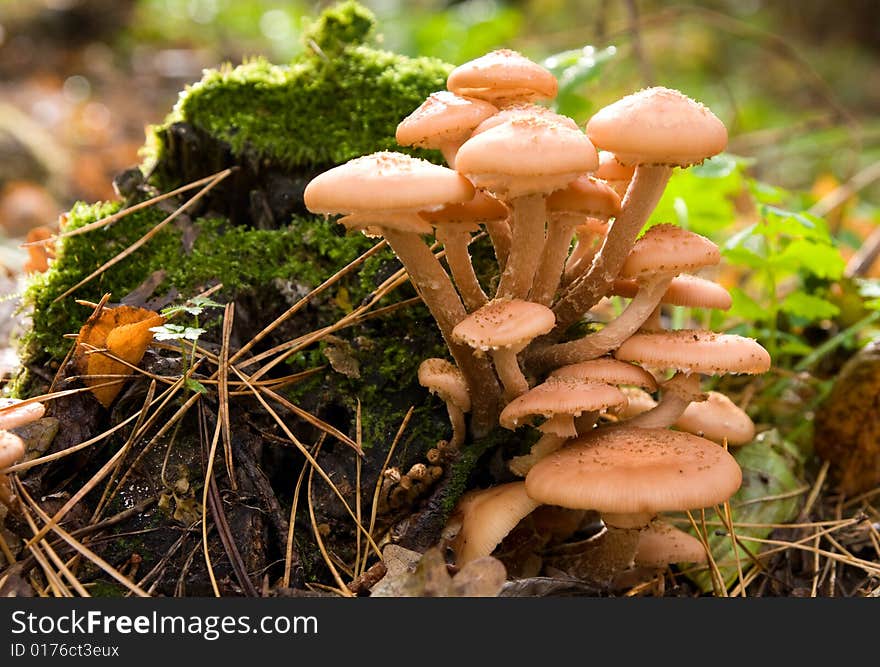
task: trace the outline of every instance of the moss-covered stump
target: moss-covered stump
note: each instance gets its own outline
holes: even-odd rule
[[[260,60],[212,71],[185,92],[165,123],[154,128],[144,169],[127,172],[117,180],[120,201],[77,205],[66,215],[63,231],[70,232],[148,198],[228,168],[234,170],[206,196],[183,211],[132,254],[65,296],[61,296],[187,203],[198,190],[192,190],[123,217],[102,228],[61,238],[54,265],[30,285],[26,299],[33,308],[33,327],[22,342],[24,368],[15,388],[23,396],[81,386],[67,357],[73,343],[63,335],[77,332],[92,310],[76,300],[96,302],[110,293],[110,305],[122,303],[156,309],[180,303],[220,284],[210,298],[235,305],[230,347],[233,352],[376,242],[360,235],[346,236],[340,225],[305,213],[300,195],[314,173],[364,153],[399,148],[394,141],[395,126],[431,92],[443,88],[450,65],[431,59],[411,59],[368,46],[375,24],[367,11],[351,1],[328,11],[308,31],[306,55],[283,67]],[[292,583],[334,582],[319,550],[315,531],[333,556],[351,565],[356,555],[355,521],[320,475],[311,476],[300,446],[310,448],[349,506],[368,526],[376,487],[381,487],[374,537],[390,534],[406,545],[425,547],[436,541],[445,519],[484,453],[488,457],[505,436],[469,444],[461,456],[428,461],[428,451],[451,433],[444,405],[418,385],[415,372],[422,358],[446,355],[443,343],[425,307],[415,302],[360,321],[297,351],[264,375],[268,379],[319,369],[280,391],[285,399],[360,442],[365,454],[361,459],[349,445],[323,433],[276,400],[268,399],[277,420],[251,395],[239,391],[230,401],[231,478],[221,442],[213,465],[217,502],[208,505],[209,552],[218,587],[225,594],[253,594],[265,575],[276,586],[283,572],[290,511],[299,487]],[[199,386],[193,383],[171,400],[141,437],[131,438],[133,420],[94,446],[19,474],[36,498],[76,492],[123,446],[130,447],[112,477],[125,480],[99,516],[107,520],[92,547],[120,570],[162,594],[209,594],[212,590],[200,544],[200,517],[207,459],[220,410],[216,386],[208,380],[217,367],[207,360],[193,376],[206,390],[173,429],[161,429]],[[333,324],[371,297],[376,287],[401,267],[385,249],[351,271],[260,340],[241,360]],[[86,392],[47,404],[62,425],[48,452],[59,452],[98,435],[140,412],[147,396],[149,377],[136,374],[108,410]],[[171,346],[151,348],[140,366],[157,377],[173,380],[183,373],[182,355]],[[105,477],[67,518],[69,529],[86,531],[108,483]],[[214,307],[200,317],[200,345],[214,354],[220,349],[222,310]],[[416,463],[432,468],[430,479],[394,495],[394,474],[409,472]],[[491,280],[491,246],[482,238],[472,248],[486,280]],[[379,309],[416,296],[407,282],[374,305]],[[99,595],[117,591],[105,574],[88,571]],[[379,478],[395,441],[386,479]]]

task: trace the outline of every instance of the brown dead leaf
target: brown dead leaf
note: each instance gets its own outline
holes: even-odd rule
[[[150,329],[164,323],[164,317],[150,310],[128,306],[119,306],[114,308],[102,308],[92,315],[79,332],[74,360],[79,373],[85,376],[84,383],[92,389],[92,393],[104,407],[108,407],[122,389],[125,380],[121,379],[117,382],[107,385],[111,378],[100,376],[117,375],[130,375],[134,370],[117,358],[133,366],[138,365],[154,336]]]
[[[48,260],[55,257],[54,247],[54,243],[40,243],[42,244],[26,246],[29,257],[23,266],[23,270],[27,273],[47,272],[49,265]],[[30,243],[38,241],[45,241],[53,236],[48,227],[41,226],[30,229],[26,237],[26,243]]]

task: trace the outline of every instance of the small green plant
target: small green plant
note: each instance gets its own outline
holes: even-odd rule
[[[185,313],[192,316],[191,326],[171,323],[166,321],[163,325],[151,328],[157,341],[167,341],[174,340],[178,341],[181,348],[184,377],[188,374],[194,363],[198,340],[207,330],[199,326],[199,317],[206,308],[222,308],[223,305],[205,297],[193,297],[182,304],[165,308],[160,313],[167,319]],[[187,376],[184,384],[192,391],[202,393],[207,391],[206,387],[196,379]]]

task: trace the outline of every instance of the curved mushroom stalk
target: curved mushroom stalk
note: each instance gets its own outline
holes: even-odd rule
[[[667,428],[677,421],[691,402],[705,400],[706,396],[700,390],[700,381],[699,374],[693,373],[686,373],[679,371],[672,378],[662,385],[663,394],[660,401],[655,407],[632,418],[622,423],[629,427],[652,428]]]
[[[583,221],[583,215],[577,214],[556,214],[551,217],[547,230],[547,235],[539,260],[538,269],[529,296],[530,300],[549,306],[559,286],[574,231]]]
[[[502,273],[506,266],[510,252],[512,240],[512,234],[508,220],[495,220],[485,222],[486,229],[492,243],[499,269]]]
[[[671,274],[666,274],[640,289],[621,315],[609,323],[601,330],[574,341],[546,346],[535,351],[534,356],[534,363],[539,370],[595,359],[616,348],[638,330],[658,306],[673,277]]]
[[[529,390],[529,385],[519,366],[517,354],[521,348],[499,348],[491,352],[492,358],[496,371],[504,389],[503,399],[506,403]]]
[[[443,245],[445,249],[447,262],[454,281],[469,312],[476,310],[486,304],[488,299],[481,286],[474,270],[468,250],[470,239],[470,233],[465,230],[456,230],[451,224],[437,227],[436,237]]]
[[[608,224],[599,220],[589,220],[576,230],[577,242],[566,261],[560,286],[566,287],[588,270],[607,232]]]
[[[624,263],[641,229],[647,221],[662,196],[673,169],[663,165],[638,165],[623,202],[621,214],[612,222],[607,235],[587,272],[573,281],[553,308],[557,321],[553,334],[560,334],[579,319],[603,297],[608,294]]]
[[[544,194],[528,194],[513,198],[509,201],[513,220],[510,255],[501,276],[497,292],[496,298],[503,298],[507,297],[525,299],[528,294],[538,267],[545,240],[545,221],[546,211]]]

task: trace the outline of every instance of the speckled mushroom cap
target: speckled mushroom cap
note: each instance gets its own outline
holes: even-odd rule
[[[595,148],[581,131],[541,118],[515,118],[472,137],[463,143],[456,156],[456,169],[473,181],[476,186],[511,197],[540,192],[550,192],[565,186],[583,173],[594,170],[599,161]]]
[[[463,140],[475,127],[498,111],[495,106],[483,100],[460,96],[448,91],[439,91],[433,93],[414,111],[397,125],[396,140],[401,146],[416,146],[428,148],[440,148],[445,141]]]
[[[417,211],[450,203],[469,201],[474,195],[473,185],[460,174],[451,169],[400,153],[384,151],[357,158],[322,173],[310,181],[304,190],[304,202],[311,212],[326,214],[364,214],[378,212]]]
[[[712,442],[691,434],[661,429],[644,429],[620,426],[597,429],[594,433],[571,442],[540,460],[528,473],[525,482],[528,495],[540,503],[580,509],[594,509],[600,512],[627,513],[672,511],[707,507],[728,500],[740,487],[742,479],[741,469],[734,458],[723,448]]]
[[[607,219],[617,216],[620,212],[621,201],[619,195],[609,186],[605,183],[589,176],[583,175],[574,180],[565,187],[550,194],[547,199],[547,210],[551,212],[563,212],[580,213],[593,218]]]
[[[712,375],[734,373],[760,374],[769,370],[771,363],[769,352],[753,339],[731,334],[721,334],[709,331],[695,330],[679,330],[665,332],[637,333],[622,343],[614,354],[617,359],[635,362],[653,368],[665,368]]]
[[[653,392],[657,390],[657,384],[654,376],[644,369],[634,364],[610,358],[599,358],[560,367],[551,372],[549,377],[571,377],[588,381],[602,382],[614,385],[630,385],[643,388]]]
[[[517,52],[507,49],[498,49],[454,68],[447,78],[447,88],[458,95],[474,97],[498,104],[541,100],[556,97],[558,86],[556,78],[550,71]]]
[[[25,403],[20,399],[4,398],[0,398],[0,429],[10,429],[35,421],[43,416],[46,407],[40,402],[33,402]]]
[[[684,274],[674,277],[662,298],[661,303],[678,306],[727,310],[731,307],[732,303],[731,295],[724,287],[713,281],[704,279],[697,276]],[[613,285],[611,294],[632,299],[638,291],[639,287],[636,281],[631,279],[616,279]]]
[[[708,559],[706,549],[699,539],[661,520],[654,520],[645,528],[640,531],[634,561],[637,566],[648,567],[662,567],[675,563],[705,563]]]
[[[561,415],[578,416],[584,412],[600,411],[625,406],[626,398],[618,388],[606,383],[587,381],[572,377],[550,377],[544,382],[517,397],[505,406],[498,420],[502,427],[513,430],[539,416],[549,419]]]
[[[427,221],[433,224],[451,224],[462,225],[464,229],[472,230],[477,229],[479,224],[495,221],[504,221],[510,213],[507,208],[501,201],[482,191],[477,191],[473,199],[462,203],[449,204],[439,208],[420,212],[419,215]]]
[[[487,489],[471,491],[461,497],[449,522],[460,522],[461,528],[450,544],[456,555],[456,564],[460,566],[479,557],[490,555],[495,548],[516,525],[536,508],[539,504],[526,494],[523,481],[505,484]]]
[[[723,151],[727,144],[728,136],[725,126],[708,108],[676,90],[654,86],[629,95],[601,109],[587,122],[586,129],[588,135],[597,147],[614,153],[617,160],[625,165],[646,164],[658,164],[683,167],[698,163]]]
[[[691,403],[674,424],[675,428],[721,443],[726,439],[729,445],[742,445],[752,441],[755,434],[755,425],[749,416],[723,393],[710,391],[705,401]]]
[[[464,412],[469,412],[471,408],[471,400],[467,385],[461,372],[456,365],[444,359],[438,358],[431,358],[423,360],[418,369],[418,378],[420,385],[439,395],[445,402],[451,403]]]
[[[547,107],[529,103],[518,103],[506,107],[500,110],[494,115],[484,120],[473,129],[472,137],[513,119],[532,118],[536,117],[560,124],[574,130],[580,131],[580,128],[574,120],[567,116],[559,114]]]
[[[720,262],[720,253],[717,245],[704,237],[671,224],[659,224],[650,228],[635,243],[626,259],[620,272],[621,277],[635,280],[639,282],[661,273],[678,273],[697,270]]]
[[[24,441],[16,435],[10,432],[4,430],[0,430],[0,470],[4,469],[12,465],[24,455],[26,449]]]
[[[453,340],[479,350],[486,351],[504,348],[508,348],[518,351],[535,337],[548,333],[555,325],[555,317],[551,309],[540,304],[516,299],[495,299],[470,314],[455,326],[452,333]]]

